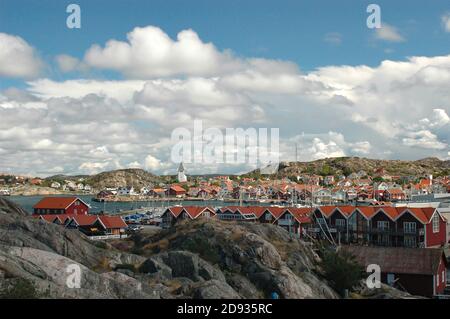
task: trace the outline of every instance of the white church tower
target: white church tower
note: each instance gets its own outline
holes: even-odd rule
[[[183,183],[187,181],[187,178],[185,174],[185,170],[182,162],[181,162],[178,169],[178,181],[179,183]]]

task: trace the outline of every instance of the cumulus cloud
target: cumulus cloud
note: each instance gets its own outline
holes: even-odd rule
[[[379,40],[382,40],[390,42],[403,42],[407,40],[400,34],[400,33],[397,28],[393,26],[383,22],[381,28],[379,28],[375,29],[375,38]]]
[[[178,33],[176,40],[171,39],[167,34],[158,27],[150,26],[142,28],[138,27],[127,34],[127,42],[114,40],[109,40],[103,48],[97,44],[92,46],[85,54],[85,61],[90,66],[103,69],[110,69],[122,72],[128,76],[140,78],[163,77],[181,75],[206,76],[228,71],[237,67],[236,62],[229,52],[219,52],[212,43],[204,43],[192,29],[184,30]]]
[[[40,72],[43,66],[42,62],[37,55],[34,48],[28,44],[25,40],[18,36],[11,35],[4,33],[0,33],[0,76],[18,78],[29,78],[36,77]]]

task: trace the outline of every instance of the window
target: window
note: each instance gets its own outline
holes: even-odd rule
[[[387,221],[378,221],[377,224],[377,228],[381,230],[389,230],[389,222]]]
[[[345,219],[336,219],[335,221],[335,225],[338,227],[345,227]]]
[[[403,229],[405,233],[416,233],[416,223],[414,222],[404,222],[403,225]]]
[[[438,286],[439,284],[439,275],[438,273],[436,279],[437,279],[436,282]]]
[[[405,236],[404,239],[404,246],[407,247],[416,247],[416,238],[413,236]]]
[[[439,220],[440,218],[438,214],[435,214],[433,218],[433,222],[432,220],[433,226],[432,224],[433,229],[433,233],[438,233],[440,228],[440,220]]]
[[[265,219],[266,221],[270,221],[272,219],[272,215],[270,213],[266,213],[265,215]]]

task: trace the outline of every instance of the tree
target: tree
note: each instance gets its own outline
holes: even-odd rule
[[[364,269],[355,261],[355,257],[348,252],[345,251],[337,252],[329,250],[322,250],[322,266],[326,279],[330,281],[334,289],[343,296],[346,289],[351,290],[363,277],[364,273]]]

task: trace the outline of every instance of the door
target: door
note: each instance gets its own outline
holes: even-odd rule
[[[394,284],[395,280],[395,275],[391,273],[388,273],[387,276],[387,284],[392,286]]]

